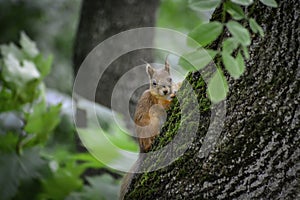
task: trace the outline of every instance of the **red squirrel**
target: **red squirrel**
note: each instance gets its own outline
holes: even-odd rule
[[[137,135],[140,148],[140,152],[146,152],[149,150],[154,139],[159,133],[161,127],[165,121],[166,117],[166,110],[169,106],[174,95],[170,95],[173,93],[173,83],[172,79],[170,75],[170,65],[166,60],[165,67],[161,69],[155,69],[149,64],[146,65],[146,69],[149,79],[149,89],[144,92],[138,102],[136,108],[134,119],[136,130],[136,135]]]
[[[160,132],[160,130],[166,119],[166,109],[168,109],[172,100],[175,97],[176,93],[182,83],[174,84],[172,79],[170,75],[170,65],[166,59],[164,68],[160,69],[154,69],[151,65],[147,63],[146,67],[146,71],[148,75],[149,79],[149,89],[144,92],[140,98],[137,104],[134,119],[136,131],[136,135],[138,139],[141,154],[149,151],[154,140]],[[125,176],[122,182],[120,193],[120,199],[123,199],[127,191],[133,177],[133,173],[136,171],[140,164],[141,160],[139,159]]]

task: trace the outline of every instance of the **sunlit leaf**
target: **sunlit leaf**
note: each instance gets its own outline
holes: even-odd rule
[[[249,46],[251,43],[250,35],[248,30],[241,25],[240,23],[233,21],[229,21],[226,25],[231,34],[237,39],[237,41],[244,46]]]
[[[21,64],[14,55],[10,54],[8,56],[4,58],[4,61],[5,65],[2,70],[3,76],[3,77],[5,81],[15,85],[15,87],[24,87],[24,85],[31,81],[35,79],[39,79],[40,78],[40,74],[33,63],[25,60],[21,66]]]
[[[244,12],[240,6],[236,4],[230,2],[226,2],[225,5],[225,10],[234,18],[232,19],[240,20],[244,18],[245,18],[245,16]]]
[[[198,25],[203,19],[202,15],[201,15],[190,8],[187,2],[187,0],[179,0],[173,1],[175,0],[165,0],[160,2],[160,4],[156,20],[156,25],[159,27],[169,28],[175,30],[183,32],[188,32]],[[178,17],[178,13],[184,13],[184,16],[180,17]]]
[[[20,44],[21,46],[23,51],[30,57],[33,58],[38,55],[39,52],[37,48],[35,43],[23,32],[21,33]]]
[[[194,10],[197,11],[203,11],[212,10],[219,6],[221,0],[189,0],[189,7]]]
[[[261,26],[257,23],[255,19],[251,18],[249,20],[250,27],[253,32],[256,33],[258,32],[260,35],[261,36],[263,37],[264,36],[264,32]]]
[[[219,22],[215,21],[216,22],[205,23],[207,24],[202,24],[197,27],[189,33],[189,37],[193,38],[193,39],[201,45],[204,46],[211,43],[212,42],[216,39],[218,38],[218,37],[222,32],[223,28],[223,24]]]
[[[231,2],[246,6],[251,5],[253,2],[253,0],[231,0]]]
[[[179,61],[179,65],[186,69],[188,71],[194,71],[199,70],[203,68],[212,61],[215,56],[217,53],[217,51],[204,49],[203,48],[196,51],[189,53],[185,54],[181,57]]]
[[[272,7],[278,7],[278,5],[276,1],[274,0],[261,0],[259,1],[266,5]]]
[[[217,103],[225,99],[227,95],[228,91],[228,84],[225,78],[221,69],[217,68],[217,70],[209,81],[208,86],[208,95],[210,99],[213,103]]]
[[[116,159],[116,158],[120,156],[117,150],[113,148],[113,144],[106,138],[104,134],[101,130],[89,129],[80,129],[79,128],[78,133],[82,141],[89,150],[95,155],[95,154],[102,158],[101,163],[102,161],[105,163],[109,163]]]
[[[84,170],[88,168],[104,168],[106,167],[105,164],[104,164],[99,161],[93,156],[89,153],[78,153],[80,154],[76,154],[72,156],[73,159],[80,162],[81,163],[79,167],[83,167],[84,169]]]
[[[117,146],[111,141],[111,137],[107,136],[110,134],[104,132],[102,129],[85,128],[86,129],[77,129],[79,135],[81,140],[85,146],[99,161],[107,166],[113,166],[117,168],[121,168],[125,170],[128,170],[132,164],[132,162],[137,158],[135,157],[127,157],[127,155],[125,155],[124,150],[121,149]],[[133,155],[132,153],[130,156]]]
[[[139,149],[137,144],[132,139],[129,135],[129,134],[124,131],[119,127],[117,126],[113,126],[112,128],[111,126],[110,132],[113,132],[105,135],[109,140],[111,142],[116,146],[122,149],[135,152],[138,152]]]
[[[15,44],[11,43],[8,45],[0,45],[0,47],[1,53],[3,57],[7,57],[10,54],[14,55],[18,60],[23,60],[24,58],[24,52],[19,49]]]
[[[20,48],[12,43],[8,45],[0,45],[2,57],[3,58],[0,62],[1,66],[1,75],[2,79],[1,81],[5,82],[4,86],[1,91],[0,96],[0,100],[4,102],[1,106],[0,110],[6,110],[19,109],[23,105],[32,101],[39,96],[43,83],[41,83],[42,79],[45,75],[49,73],[50,69],[51,61],[51,56],[47,59],[41,59],[42,56],[39,54],[34,42],[33,42],[22,32],[20,42]],[[35,66],[38,62],[39,66]]]

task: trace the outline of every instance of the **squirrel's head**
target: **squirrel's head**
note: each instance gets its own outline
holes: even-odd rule
[[[147,73],[149,77],[150,83],[150,88],[151,94],[159,98],[161,98],[168,99],[170,95],[172,92],[172,79],[170,75],[170,66],[167,60],[165,62],[165,67],[161,69],[157,69],[153,68],[150,64],[147,64],[146,69]]]

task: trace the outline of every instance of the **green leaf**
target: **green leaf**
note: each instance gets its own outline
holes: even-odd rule
[[[16,103],[15,97],[11,90],[3,87],[0,91],[0,100],[1,104],[0,105],[0,112],[3,112],[12,110],[16,110],[20,107],[19,103]]]
[[[18,157],[16,153],[13,152],[9,154],[1,154],[0,159],[0,199],[11,199],[17,192],[17,190],[20,184],[20,166],[18,161]]]
[[[222,32],[223,28],[223,24],[219,22],[215,21],[216,22],[212,22],[200,25],[190,32],[188,36],[195,40],[197,42],[201,45],[204,46],[211,43],[212,42],[216,39],[218,38],[218,37]]]
[[[229,21],[226,25],[231,34],[236,38],[238,42],[244,46],[248,46],[252,43],[251,42],[249,31],[245,28],[239,23],[234,21]]]
[[[230,54],[238,47],[238,41],[234,38],[227,38],[227,39],[223,41],[222,46],[222,51],[227,53]]]
[[[118,199],[118,195],[119,189],[120,189],[118,185],[111,176],[106,174],[107,175],[103,175],[94,177],[88,177],[87,180],[89,182],[89,186],[85,186],[83,190],[83,194],[86,198],[87,199],[99,199],[99,197],[105,199]]]
[[[245,16],[244,12],[240,6],[236,4],[230,2],[226,2],[228,3],[225,3],[225,10],[234,18],[232,19],[240,20],[244,18],[245,18]]]
[[[24,52],[19,49],[15,44],[11,43],[8,45],[0,45],[0,47],[1,53],[3,57],[8,57],[9,54],[11,54],[17,58],[19,60],[23,60],[25,58],[24,53]]]
[[[102,129],[96,128],[86,128],[84,129],[77,129],[80,138],[82,142],[85,146],[92,154],[94,156],[102,163],[106,164],[106,166],[115,167],[120,168],[120,167],[125,170],[128,170],[133,163],[132,162],[132,161],[137,158],[133,157],[137,154],[131,155],[128,158],[128,155],[124,154],[124,150],[123,150],[118,147],[117,148],[111,139],[112,138],[108,138],[109,133],[105,133]]]
[[[40,199],[65,199],[71,192],[75,190],[79,190],[82,187],[83,183],[79,176],[81,175],[76,172],[74,174],[74,168],[76,171],[76,165],[72,164],[71,166],[67,164],[65,164],[69,166],[65,167],[61,167],[56,170],[53,175],[53,176],[47,179],[42,180],[43,191],[40,195]]]
[[[169,28],[175,30],[183,32],[188,32],[198,25],[200,23],[199,22],[203,21],[203,17],[193,10],[190,9],[187,0],[177,0],[175,1],[171,0],[167,0],[165,1],[161,1],[159,6],[158,13],[156,20],[156,25],[159,27]],[[178,13],[184,13],[184,16],[180,17],[178,17]]]
[[[19,137],[17,134],[13,133],[9,133],[5,134],[0,134],[0,151],[3,152],[11,152],[16,150],[16,148]]]
[[[104,164],[99,161],[93,156],[89,153],[78,153],[80,154],[76,154],[72,156],[72,160],[73,159],[80,162],[81,163],[80,166],[81,167],[85,170],[88,168],[102,168],[107,167]]]
[[[271,7],[275,7],[273,8],[278,7],[278,5],[276,1],[274,0],[261,0],[259,1],[266,5]]]
[[[36,66],[40,73],[41,73],[42,77],[44,77],[50,73],[51,67],[53,60],[53,56],[47,56],[49,57],[45,59],[43,56],[43,55],[40,54],[33,59],[35,60],[33,60]]]
[[[60,120],[59,116],[60,112],[61,104],[59,104],[55,106],[51,106],[47,109],[46,104],[43,100],[41,102],[35,105],[34,104],[33,112],[29,114],[27,114],[26,119],[27,122],[25,127],[23,129],[29,133],[33,133],[37,135],[38,139],[42,140],[39,142],[44,142],[47,138],[48,134],[51,133],[58,124]]]
[[[23,32],[21,33],[20,44],[21,46],[23,51],[30,57],[33,58],[39,54],[39,52],[37,48],[35,43]]]
[[[77,159],[73,154],[68,151],[64,149],[57,149],[57,147],[54,151],[48,152],[44,152],[44,157],[49,161],[49,165],[51,176],[48,176],[41,180],[42,184],[42,192],[39,196],[39,199],[66,199],[67,196],[74,191],[82,189],[83,183],[81,176],[83,172],[87,169],[86,161],[91,163],[93,160],[92,156],[88,157],[89,153],[83,153],[78,156],[81,159]],[[80,162],[84,161],[84,163]]]
[[[236,61],[238,65],[239,69],[239,70],[241,73],[242,75],[244,73],[245,69],[245,64],[244,59],[240,51],[239,51],[236,57]]]
[[[245,70],[245,66],[243,57],[241,53],[239,51],[236,58],[232,57],[231,55],[226,52],[222,52],[222,59],[226,69],[233,78],[237,79],[243,74]]]
[[[213,59],[217,53],[217,51],[211,50],[209,50],[201,48],[202,49],[193,52],[182,55],[179,61],[179,65],[186,69],[188,71],[193,71],[202,69],[213,60]]]
[[[264,32],[261,26],[257,23],[255,19],[251,18],[249,20],[250,27],[253,32],[256,33],[258,32],[262,38],[263,36],[264,38]]]
[[[253,0],[231,0],[231,2],[242,5],[247,6],[252,4],[253,2]]]
[[[12,199],[16,194],[21,181],[38,177],[40,176],[39,169],[45,166],[45,162],[40,158],[38,149],[34,148],[35,149],[28,149],[24,151],[22,155],[19,156],[14,152],[7,154],[0,153],[0,158],[0,199]]]
[[[238,62],[234,59],[236,58],[233,57],[229,54],[225,52],[222,52],[222,59],[226,69],[233,78],[238,79],[243,72],[241,67],[240,69]]]
[[[213,103],[217,103],[225,99],[227,95],[228,91],[228,84],[223,74],[222,70],[218,67],[217,70],[209,81],[208,86],[208,95],[210,99]]]
[[[87,129],[77,129],[82,142],[83,142],[88,149],[94,154],[92,155],[99,155],[101,158],[101,162],[108,163],[110,163],[117,159],[120,155],[119,156],[118,148],[113,148],[115,147],[106,137],[107,134],[102,131],[103,130]]]
[[[245,58],[248,59],[250,58],[249,52],[247,47],[243,46],[242,49],[243,49],[243,53]]]
[[[194,10],[197,11],[203,11],[212,10],[219,6],[221,0],[189,0],[189,7]]]
[[[40,74],[33,63],[29,61],[23,61],[23,67],[14,55],[10,54],[8,56],[4,58],[4,62],[5,64],[2,71],[4,80],[9,83],[13,84],[15,87],[19,87],[22,88],[29,82],[33,80],[38,79],[40,78]]]
[[[124,131],[118,126],[114,126],[109,130],[109,134],[106,134],[106,136],[113,144],[122,149],[134,152],[138,152],[139,149],[135,142],[129,136],[129,134]]]

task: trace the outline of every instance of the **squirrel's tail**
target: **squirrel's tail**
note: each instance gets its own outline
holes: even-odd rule
[[[127,192],[129,188],[129,186],[131,183],[132,179],[134,175],[134,173],[132,173],[128,172],[124,177],[122,181],[119,195],[119,200],[123,200],[125,195]]]
[[[139,154],[139,156],[137,160],[134,164],[130,169],[129,171],[124,177],[122,181],[119,196],[119,200],[123,200],[125,196],[128,191],[129,187],[130,186],[135,174],[138,173],[139,169],[142,159],[142,154]]]

